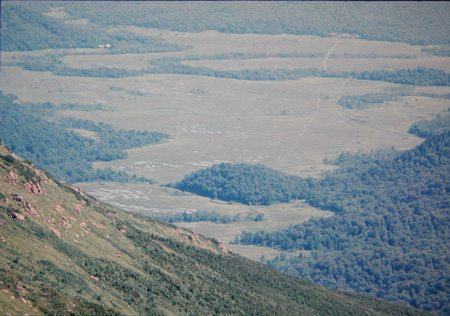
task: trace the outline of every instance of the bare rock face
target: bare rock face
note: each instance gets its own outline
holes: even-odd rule
[[[16,180],[18,179],[18,175],[11,171],[11,172],[8,173],[5,180],[7,182],[10,184],[15,185],[17,185]]]
[[[13,200],[20,202],[17,205],[23,207],[28,214],[31,215],[35,216],[39,216],[38,212],[34,209],[31,205],[24,201],[23,197],[19,195],[15,195],[14,197],[13,195]]]
[[[231,252],[221,241],[220,243],[219,241],[218,246],[221,250],[221,251],[225,253],[229,253]]]
[[[37,196],[40,194],[43,195],[47,195],[43,186],[41,182],[34,178],[33,179],[31,179],[35,181],[30,181],[26,183],[25,182],[24,188],[29,192]]]
[[[25,216],[21,214],[14,212],[11,213],[12,218],[14,218],[20,221],[24,220],[25,218]]]
[[[74,204],[74,211],[79,215],[81,215],[81,209],[84,207],[80,204],[76,204],[75,206]]]
[[[72,217],[68,217],[62,216],[61,219],[61,223],[59,225],[67,228],[68,229],[72,228],[72,224],[71,226],[70,221],[74,221],[76,220]]]
[[[99,278],[93,275],[90,275],[90,278],[98,282],[99,280]]]
[[[26,212],[31,215],[38,216],[40,215],[37,212],[32,206],[25,202],[24,205]]]
[[[82,196],[83,196],[84,198],[85,194],[82,190],[77,187],[73,186],[70,186],[71,188]]]

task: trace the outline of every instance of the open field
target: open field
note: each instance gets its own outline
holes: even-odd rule
[[[242,226],[247,226],[249,231],[255,231],[263,229],[269,230],[273,230],[280,227],[285,228],[289,227],[293,222],[298,223],[306,220],[312,217],[323,217],[332,216],[332,212],[318,210],[310,206],[299,200],[291,202],[277,205],[263,206],[259,205],[255,206],[244,205],[236,203],[227,203],[219,200],[215,200],[187,193],[181,193],[177,190],[170,188],[147,184],[117,183],[82,183],[81,187],[99,200],[127,209],[131,211],[149,215],[164,213],[177,213],[203,211],[215,212],[232,217],[240,213],[242,219],[250,213],[255,214],[263,213],[267,222],[261,221],[259,222],[243,220],[232,225]],[[238,233],[240,228],[234,228],[226,227],[230,232],[231,239]],[[211,225],[211,223],[206,223],[206,225]]]
[[[369,71],[385,69],[406,68],[428,67],[431,68],[442,69],[449,73],[450,69],[450,57],[442,58],[425,56],[421,57],[408,59],[396,58],[348,58],[330,57],[327,61],[327,69],[338,71]],[[195,67],[205,67],[217,70],[233,70],[256,69],[260,68],[273,70],[278,69],[307,68],[322,68],[324,58],[280,58],[270,57],[272,58],[239,60],[232,59],[228,60],[213,60],[191,61],[184,61],[183,64]]]
[[[251,206],[214,200],[187,193],[179,194],[178,190],[147,184],[109,183],[83,183],[78,185],[84,190],[99,200],[132,212],[153,216],[163,213],[177,213],[203,211],[215,212],[232,217],[239,213],[243,219],[249,213],[256,214],[263,213],[265,220],[260,222],[249,220],[243,220],[239,222],[228,224],[219,224],[208,222],[176,223],[206,236],[212,236],[226,243],[227,247],[254,260],[259,260],[262,254],[267,258],[271,258],[282,252],[267,247],[263,248],[254,246],[248,246],[229,244],[238,235],[244,230],[254,232],[261,230],[271,231],[283,228],[288,228],[291,224],[305,221],[312,217],[325,217],[332,216],[332,212],[318,210],[306,204],[302,201],[294,201],[289,203],[267,206]],[[299,253],[293,253],[283,252],[289,255],[294,255]]]
[[[155,131],[169,133],[174,137],[165,143],[129,150],[129,158],[118,161],[95,163],[95,167],[109,167],[154,179],[161,184],[175,182],[192,172],[221,162],[242,163],[259,163],[290,174],[304,176],[317,176],[333,167],[321,163],[325,157],[332,159],[342,152],[369,151],[393,146],[399,149],[408,149],[420,143],[421,139],[407,133],[411,123],[432,117],[449,106],[449,100],[424,97],[404,97],[399,101],[391,101],[364,111],[343,109],[336,102],[342,96],[382,92],[385,87],[399,86],[383,82],[353,80],[348,78],[310,78],[286,81],[249,81],[174,74],[155,74],[117,79],[59,76],[46,72],[33,72],[10,66],[1,66],[1,90],[17,95],[21,101],[102,105],[102,111],[66,111],[64,115],[108,123],[117,128]],[[71,67],[83,68],[114,67],[133,69],[149,68],[151,59],[166,57],[210,56],[229,53],[258,54],[319,53],[321,58],[262,58],[182,61],[187,65],[226,70],[294,68],[310,68],[352,71],[398,68],[414,68],[422,66],[450,71],[450,59],[421,55],[421,47],[399,43],[373,42],[354,39],[322,38],[311,36],[277,35],[227,34],[212,31],[194,34],[128,27],[136,33],[162,37],[169,42],[192,47],[188,50],[172,53],[101,55],[99,50],[82,50],[87,55],[67,55],[61,60]],[[99,199],[138,212],[146,213],[197,210],[215,211],[229,215],[255,211],[265,213],[265,222],[245,222],[223,225],[202,222],[183,225],[200,233],[217,238],[227,243],[243,230],[254,231],[261,229],[275,230],[306,220],[312,216],[329,216],[330,213],[316,210],[298,201],[287,204],[264,207],[257,207],[223,203],[187,194],[175,194],[172,189],[144,184],[86,183],[79,186]],[[273,256],[276,252],[272,250],[230,246],[234,250],[257,260],[263,254]],[[2,63],[23,56],[36,56],[44,53],[13,53],[2,53]],[[417,90],[442,94],[450,93],[449,87],[422,87]],[[418,58],[400,59],[395,55],[416,55]],[[359,58],[343,58],[344,54],[361,54]],[[384,57],[365,58],[368,54],[377,54]],[[83,134],[95,139],[95,133]]]

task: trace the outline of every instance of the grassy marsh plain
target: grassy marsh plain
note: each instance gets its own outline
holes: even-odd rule
[[[447,99],[410,96],[384,103],[364,111],[344,109],[336,103],[341,96],[382,92],[385,88],[399,85],[376,81],[365,81],[348,78],[309,78],[285,81],[252,81],[177,74],[153,74],[116,79],[67,76],[57,76],[47,72],[26,71],[18,67],[2,66],[2,91],[16,95],[23,101],[102,105],[102,111],[65,111],[64,115],[108,123],[117,128],[165,132],[174,136],[166,143],[129,150],[129,158],[118,161],[96,163],[94,167],[109,167],[154,179],[160,184],[175,182],[192,172],[221,162],[242,163],[261,163],[271,168],[295,175],[318,177],[323,172],[332,168],[322,162],[325,157],[332,159],[342,152],[369,151],[393,146],[398,149],[408,149],[420,143],[421,139],[407,133],[410,124],[422,119],[429,119],[450,106]],[[383,69],[428,67],[450,71],[450,58],[423,55],[420,47],[407,44],[309,36],[281,35],[226,34],[214,31],[198,33],[185,33],[129,27],[125,29],[144,35],[155,36],[190,48],[183,51],[165,53],[108,55],[99,49],[80,50],[78,55],[66,50],[62,61],[70,67],[79,68],[116,67],[136,70],[151,68],[150,61],[160,58],[184,58],[183,64],[197,67],[201,66],[220,70],[313,68],[346,71],[359,71]],[[331,216],[330,212],[319,211],[298,201],[288,204],[260,207],[231,204],[186,194],[180,194],[171,189],[149,184],[81,183],[76,184],[101,200],[138,212],[149,214],[190,210],[216,211],[228,215],[249,212],[264,212],[265,222],[245,221],[231,224],[195,223],[179,224],[227,243],[242,231],[275,230],[306,220],[312,216]],[[262,255],[273,256],[277,251],[254,247],[230,245],[232,249],[253,259],[257,259]],[[231,53],[248,54],[265,54],[269,57],[242,59],[215,59],[211,56]],[[3,63],[22,56],[38,56],[44,52],[15,53],[3,52],[1,58]],[[415,90],[443,94],[450,92],[448,87],[417,87]],[[314,58],[278,58],[274,54],[319,54]],[[48,50],[44,53],[58,53],[65,52]],[[399,55],[416,56],[400,59]],[[203,60],[187,60],[193,56]],[[208,60],[200,56],[210,56]]]

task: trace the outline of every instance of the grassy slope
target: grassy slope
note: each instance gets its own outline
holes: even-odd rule
[[[426,313],[393,304],[320,288],[307,282],[274,271],[264,266],[227,252],[218,242],[198,236],[196,233],[122,211],[99,203],[79,190],[56,182],[50,176],[10,153],[5,147],[1,147],[0,174],[0,218],[0,271],[0,308],[3,312],[12,314],[29,313],[37,315],[44,314],[137,314],[229,314],[288,315],[292,314],[325,315],[337,314],[368,315],[417,315]]]

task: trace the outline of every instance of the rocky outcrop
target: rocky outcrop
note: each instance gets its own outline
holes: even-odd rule
[[[221,242],[218,243],[218,248],[221,249],[222,252],[227,253],[232,252]]]
[[[79,215],[81,215],[81,209],[84,207],[80,204],[76,204],[75,206],[74,204],[74,211]]]
[[[20,221],[24,220],[25,218],[25,216],[21,214],[14,212],[12,212],[11,215],[11,217],[16,219]]]
[[[50,180],[47,176],[43,171],[37,168],[34,168],[34,171],[37,176],[42,179],[43,179],[44,183],[49,184],[52,182]]]
[[[60,232],[56,229],[51,227],[50,230],[54,233],[55,233],[56,236],[60,238],[61,236]]]
[[[55,208],[56,211],[61,214],[64,214],[64,210],[65,211],[63,207],[61,205],[57,205]]]
[[[93,275],[90,275],[90,278],[98,282],[99,280],[99,278]]]
[[[65,216],[61,217],[61,221],[60,226],[63,226],[69,229],[73,226],[69,223],[72,221],[76,221],[76,219],[72,217],[63,217]]]
[[[84,192],[84,191],[77,187],[76,186],[68,185],[68,187],[69,187],[73,190],[79,194],[83,197],[85,197],[86,196]]]
[[[56,223],[56,219],[54,218],[50,218],[52,219],[47,219],[44,221],[50,224],[55,225]]]
[[[35,209],[30,205],[28,203],[24,202],[23,205],[24,206],[26,211],[29,215],[38,216],[39,216],[39,215]]]
[[[19,195],[15,195],[11,198],[14,200],[19,202],[18,205],[19,206],[23,207],[28,214],[31,215],[35,216],[39,216],[38,212],[34,209],[31,205],[24,201],[23,197]]]
[[[5,180],[7,182],[10,184],[15,185],[17,185],[16,180],[18,179],[18,175],[11,171],[11,172],[8,173]]]
[[[39,194],[43,195],[47,195],[41,181],[37,181],[37,179],[33,177],[33,179],[28,182],[24,184],[24,188],[30,193],[35,195],[36,196],[40,195]]]

